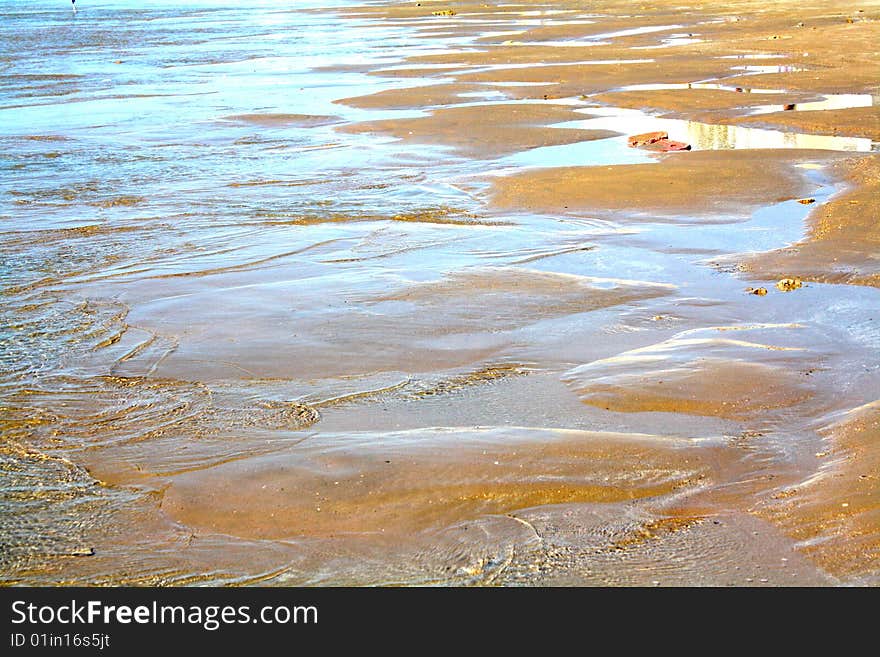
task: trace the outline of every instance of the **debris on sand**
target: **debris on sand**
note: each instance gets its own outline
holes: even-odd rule
[[[664,131],[657,131],[630,136],[627,144],[631,147],[636,147],[663,152],[682,151],[691,149],[691,145],[684,143],[668,139],[668,134]]]
[[[80,547],[78,548],[74,548],[67,552],[59,553],[54,556],[57,556],[84,557],[89,556],[95,556],[95,549],[92,547]]]
[[[447,10],[441,10],[432,12],[433,17],[434,16],[455,16],[456,14],[455,10],[449,9],[445,9]]]
[[[687,151],[691,150],[691,145],[683,142],[680,142],[667,139],[662,139],[650,144],[644,146],[645,149],[663,152]]]
[[[802,198],[804,199],[800,199],[797,201],[801,204],[808,205],[814,203],[815,203],[816,199],[814,198]]]
[[[784,278],[777,282],[776,286],[780,291],[787,292],[797,289],[802,287],[802,280],[795,278]]]
[[[658,131],[652,132],[630,136],[628,139],[628,145],[631,147],[638,147],[654,143],[661,140],[668,139],[668,133],[664,131]]]

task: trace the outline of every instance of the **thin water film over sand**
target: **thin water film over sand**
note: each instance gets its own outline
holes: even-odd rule
[[[345,2],[79,2],[75,17],[65,2],[0,0],[0,78],[2,334],[0,338],[0,581],[6,584],[537,585],[794,585],[877,584],[880,576],[880,261],[878,257],[880,3],[726,1],[682,13],[676,3],[578,2]],[[678,142],[691,150],[670,153],[656,146]],[[653,145],[631,136],[662,132]]]

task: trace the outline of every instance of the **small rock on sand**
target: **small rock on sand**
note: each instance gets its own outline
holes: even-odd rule
[[[668,134],[664,131],[657,131],[630,136],[627,143],[631,147],[638,147],[662,152],[666,152],[690,150],[691,146],[685,143],[668,139]]]
[[[780,291],[787,292],[792,291],[801,287],[802,287],[802,280],[795,278],[784,278],[777,282],[776,286]]]

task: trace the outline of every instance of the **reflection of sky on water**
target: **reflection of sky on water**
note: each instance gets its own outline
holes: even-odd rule
[[[731,70],[744,71],[755,74],[779,74],[805,71],[806,69],[792,65],[740,65],[731,67]]]
[[[745,54],[727,55],[717,57],[720,59],[730,59],[745,60],[756,59],[754,60],[763,59],[774,59],[788,57],[788,55],[781,53],[743,53]]]
[[[676,119],[658,118],[637,110],[610,108],[587,108],[580,111],[593,117],[580,121],[574,121],[558,124],[557,128],[610,130],[620,132],[623,136],[600,140],[537,148],[505,158],[504,163],[513,166],[538,167],[565,166],[605,166],[657,161],[654,153],[627,146],[626,135],[665,130],[670,139],[690,144],[693,150],[769,149],[811,149],[856,152],[869,152],[876,149],[870,139],[794,133],[732,125],[718,125]]]
[[[835,94],[825,96],[823,100],[793,104],[793,107],[788,105],[771,105],[755,108],[749,114],[764,114],[788,110],[801,111],[817,111],[847,109],[863,107],[872,107],[874,98],[868,94]]]
[[[689,45],[697,43],[701,43],[705,40],[696,37],[694,34],[686,33],[688,34],[676,34],[664,39],[658,44],[643,46],[636,46],[631,49],[638,50],[647,50],[667,48],[676,46]]]

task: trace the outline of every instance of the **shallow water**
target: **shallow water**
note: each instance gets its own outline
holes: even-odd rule
[[[549,567],[558,583],[745,582],[756,575],[739,570],[744,536],[762,532],[768,570],[791,557],[797,583],[833,581],[796,555],[782,533],[745,514],[754,498],[815,469],[821,417],[877,399],[880,371],[863,366],[880,347],[875,289],[819,285],[762,299],[743,292],[749,282],[726,264],[734,254],[773,249],[799,240],[809,208],[793,199],[699,214],[640,211],[548,214],[493,210],[485,195],[493,177],[545,166],[657,164],[658,156],[626,147],[625,134],[659,128],[704,150],[768,147],[854,152],[876,149],[869,140],[709,125],[593,106],[583,98],[527,101],[571,106],[572,118],[552,129],[609,129],[615,136],[502,154],[456,151],[446,145],[341,129],[355,122],[425,117],[425,112],[337,101],[439,81],[397,76],[411,56],[454,52],[506,27],[517,33],[530,24],[529,12],[472,16],[463,32],[419,32],[409,22],[339,16],[328,10],[346,3],[216,2],[84,2],[75,18],[63,2],[0,2],[0,140],[3,302],[0,580],[27,583],[528,584]],[[457,93],[455,105],[480,108],[509,99],[504,82]],[[815,168],[802,169],[802,185],[819,204],[838,190]],[[679,24],[598,32],[595,41],[680,30]],[[727,528],[719,541],[706,537],[717,515]]]

